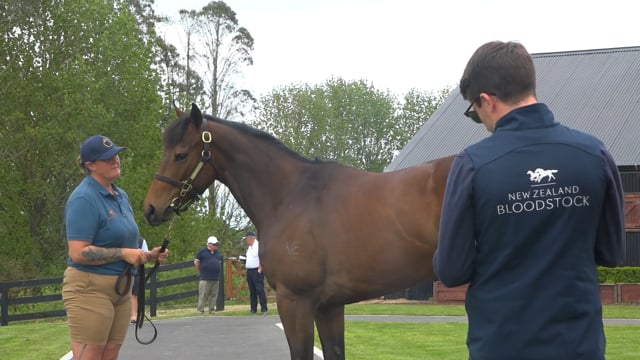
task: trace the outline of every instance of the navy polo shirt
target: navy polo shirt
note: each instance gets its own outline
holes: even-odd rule
[[[199,267],[200,273],[199,280],[219,280],[220,276],[222,257],[220,253],[217,249],[211,252],[207,247],[200,249],[195,258],[195,259],[199,261]]]
[[[67,240],[77,240],[89,242],[94,246],[109,248],[137,248],[137,242],[139,230],[134,218],[134,214],[127,195],[121,188],[113,185],[114,196],[91,176],[86,176],[70,195],[65,208],[65,217]],[[83,271],[101,274],[114,275],[120,274],[124,269],[127,263],[122,260],[101,265],[88,265],[78,264],[68,258],[68,265]]]

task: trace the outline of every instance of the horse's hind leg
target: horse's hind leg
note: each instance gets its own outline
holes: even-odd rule
[[[314,330],[313,315],[315,311],[309,298],[299,297],[289,292],[281,286],[278,286],[277,299],[277,305],[280,318],[283,324],[285,334],[289,347],[292,360],[314,360],[313,350],[314,346]]]
[[[344,305],[330,305],[332,306],[322,307],[317,310],[315,321],[318,332],[322,345],[324,357],[324,360],[345,360],[344,329]]]

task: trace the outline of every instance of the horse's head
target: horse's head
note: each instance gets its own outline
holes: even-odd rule
[[[191,112],[187,114],[176,108],[178,119],[166,129],[163,136],[164,150],[163,157],[143,203],[144,215],[150,225],[158,225],[170,219],[174,212],[178,214],[183,211],[205,191],[213,182],[215,178],[215,173],[210,150],[212,135],[207,128],[207,123],[196,104],[192,104]]]

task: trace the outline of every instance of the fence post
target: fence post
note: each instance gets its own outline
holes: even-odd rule
[[[220,280],[218,286],[218,296],[216,300],[216,310],[218,311],[222,311],[224,310],[225,296],[225,266],[220,266],[220,271],[219,278]],[[222,264],[226,264],[223,256]]]
[[[4,326],[8,325],[8,305],[9,289],[7,285],[3,282],[4,283],[0,283],[0,293],[1,313],[1,317],[0,326]]]
[[[232,262],[233,258],[230,257],[224,260],[225,266],[224,265],[225,271],[225,287],[226,291],[224,293],[226,297],[228,295],[230,299],[234,299],[233,287],[232,289],[233,284],[232,277],[233,272],[232,269]]]

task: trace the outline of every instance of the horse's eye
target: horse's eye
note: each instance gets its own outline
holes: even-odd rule
[[[187,154],[185,153],[179,153],[175,155],[175,160],[178,161],[182,161],[186,160],[187,156]]]

